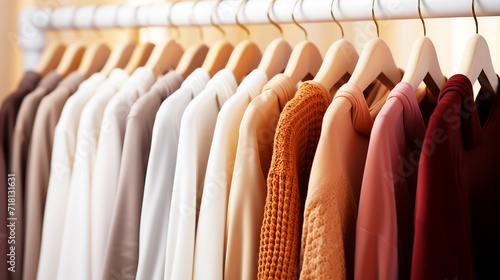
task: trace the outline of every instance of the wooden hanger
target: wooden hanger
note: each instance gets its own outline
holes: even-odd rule
[[[434,97],[436,101],[440,91],[446,82],[446,79],[442,73],[437,56],[435,48],[431,40],[426,35],[426,28],[425,23],[421,14],[420,5],[420,0],[418,2],[418,8],[419,16],[423,24],[424,36],[418,39],[414,44],[410,53],[408,65],[402,79],[402,81],[410,84],[415,91],[416,91],[421,82],[424,81],[430,92]]]
[[[151,55],[146,63],[145,67],[149,68],[153,73],[156,77],[161,75],[168,71],[171,68],[175,68],[177,65],[184,51],[182,47],[177,43],[175,39],[171,39],[163,43],[155,46]],[[176,2],[177,1],[173,1],[169,9],[168,18],[167,16],[169,26],[174,26],[170,19],[171,19],[171,13]]]
[[[146,63],[145,67],[149,68],[153,73],[156,77],[161,75],[171,68],[175,68],[177,65],[183,53],[182,47],[173,39],[155,46],[149,58]]]
[[[213,44],[210,48],[202,65],[201,68],[207,71],[210,77],[213,77],[219,70],[223,69],[225,65],[226,65],[233,50],[233,46],[226,40],[219,40]]]
[[[66,49],[55,71],[61,75],[66,76],[77,69],[82,61],[83,55],[86,49],[86,45],[81,42],[81,40],[77,40],[77,41],[70,44]],[[73,14],[72,18],[75,18],[74,14],[77,12],[77,8],[73,9]],[[73,26],[74,28],[74,23]]]
[[[311,79],[315,76],[319,69],[322,63],[322,58],[320,53],[317,47],[312,43],[308,41],[303,41],[298,44],[293,50],[290,56],[289,60],[285,69],[284,74],[289,77],[293,84],[297,84],[298,82]]]
[[[248,39],[238,43],[238,44],[233,51],[225,68],[231,71],[235,77],[237,84],[241,82],[245,76],[257,67],[261,59],[262,55],[257,45],[253,42]],[[247,32],[247,38],[249,38],[250,34],[249,30],[243,25],[239,22],[238,17],[239,12],[241,8],[248,0],[243,0],[240,4],[237,10],[235,20],[237,25],[245,31]]]
[[[304,80],[308,80],[315,76],[319,69],[322,63],[322,58],[320,53],[318,49],[314,44],[307,40],[308,35],[306,30],[299,24],[297,22],[294,17],[294,11],[297,4],[300,0],[297,0],[294,5],[292,11],[292,19],[295,24],[304,32],[306,40],[301,42],[295,46],[290,56],[289,60],[285,69],[284,74],[289,77],[293,84],[297,84],[299,82]]]
[[[217,29],[221,32],[224,38],[216,42],[211,46],[203,63],[201,68],[208,72],[209,76],[212,77],[227,64],[229,58],[233,50],[233,46],[225,39],[225,31],[218,25],[213,21],[213,16],[218,6],[222,0],[218,0],[218,1],[212,10],[210,17],[211,25]]]
[[[352,75],[357,63],[359,56],[353,45],[344,39],[344,30],[340,23],[338,22],[333,14],[333,6],[334,0],[331,3],[330,13],[334,21],[339,27],[341,31],[342,38],[331,45],[326,54],[320,69],[319,70],[314,79],[315,82],[319,82],[321,84],[329,91],[333,88],[334,85],[344,77]]]
[[[149,42],[144,42],[146,43],[142,43],[135,47],[130,59],[124,68],[123,68],[125,72],[126,72],[130,75],[139,67],[144,66],[148,60],[155,46],[155,45]]]
[[[277,74],[283,72],[287,65],[292,49],[289,43],[282,38],[277,38],[270,43],[265,50],[260,63],[257,68],[265,72],[269,80]],[[270,15],[270,11],[273,7],[275,0],[273,0],[270,4],[268,8],[267,15],[269,22],[275,26],[279,31],[282,36],[283,34],[281,27],[275,22],[271,19]]]
[[[127,39],[113,48],[112,52],[108,60],[104,66],[101,71],[105,76],[109,76],[109,75],[113,69],[118,68],[122,69],[126,66],[129,61],[134,50],[137,44],[129,38],[127,36]],[[121,6],[117,6],[115,13],[114,22],[115,20],[115,25],[119,26],[117,20],[118,19],[119,9]],[[137,15],[137,6],[136,8],[136,17]]]
[[[69,45],[66,49],[55,71],[61,75],[66,77],[70,73],[76,70],[80,64],[82,60],[83,55],[87,47],[80,42],[76,42]]]
[[[315,82],[318,82],[324,86],[326,90],[331,90],[336,83],[340,81],[344,77],[351,76],[355,69],[359,57],[353,45],[344,39],[340,39],[333,43],[328,50],[321,66],[314,79]]]
[[[127,65],[136,46],[135,42],[130,41],[126,41],[121,43],[114,47],[106,63],[101,70],[101,71],[105,76],[109,76],[112,70],[116,68],[120,68],[121,69]]]
[[[185,51],[180,60],[177,66],[176,70],[184,79],[192,73],[195,69],[199,67],[203,64],[208,52],[208,47],[204,44],[200,43],[190,47]]]
[[[231,71],[235,77],[237,83],[240,83],[245,76],[258,66],[262,55],[257,45],[253,42],[249,40],[246,40],[239,43],[234,49],[225,68]]]
[[[363,92],[375,79],[380,80],[385,86],[391,89],[398,83],[401,81],[402,75],[395,63],[391,52],[386,43],[378,37],[369,41],[363,50],[361,54],[355,69],[351,77],[348,82],[356,84]],[[372,16],[377,29],[377,36],[379,36],[379,29],[378,24],[375,18],[374,9],[374,4],[375,0],[372,1]]]
[[[60,62],[66,49],[66,45],[61,38],[57,37],[56,39],[45,46],[35,69],[35,72],[39,73],[41,76],[45,76],[49,72],[56,69]],[[48,28],[52,27],[50,19]],[[53,13],[53,9],[49,12]]]
[[[66,47],[63,43],[59,41],[55,41],[47,45],[44,49],[39,60],[38,64],[35,69],[35,72],[39,73],[41,76],[45,76],[49,72],[55,69],[59,64],[61,60],[66,49]]]
[[[281,38],[277,38],[272,41],[267,47],[257,68],[265,72],[269,80],[270,79],[279,73],[282,73],[286,67],[290,57],[292,50],[290,44]]]
[[[128,61],[123,67],[122,69],[129,75],[130,75],[138,68],[145,65],[149,58],[155,45],[149,42],[144,42],[146,43],[141,43],[135,46],[135,47]],[[138,13],[137,15],[138,8],[136,6],[135,11],[135,17],[137,18]]]
[[[104,42],[100,41],[89,46],[85,52],[83,56],[82,60],[77,70],[80,73],[87,78],[92,74],[98,72],[105,64],[110,54],[110,50],[108,46]]]
[[[89,46],[86,50],[82,58],[82,60],[77,70],[76,71],[82,74],[86,79],[92,74],[100,71],[105,64],[110,54],[110,49],[99,37],[98,41]],[[92,17],[94,17],[99,6],[95,6]],[[95,25],[95,19],[92,19],[90,23]],[[97,30],[95,26],[91,27],[98,33],[99,33],[98,29]],[[100,38],[100,34],[98,34]]]
[[[176,70],[185,80],[194,70],[202,65],[207,55],[209,48],[203,43],[199,43],[190,47],[185,51],[178,64]],[[200,26],[193,23],[192,18],[192,13],[190,13],[190,21],[192,25],[197,26],[199,31],[200,41],[203,42],[203,32]],[[193,5],[192,11],[194,11],[196,4],[200,1],[198,0]]]

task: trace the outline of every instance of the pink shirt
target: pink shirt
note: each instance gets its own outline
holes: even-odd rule
[[[355,262],[355,279],[409,279],[411,256],[411,252],[413,241],[413,214],[419,157],[425,133],[425,124],[414,90],[410,84],[401,81],[392,91],[374,123],[369,143],[360,196],[356,233]],[[425,99],[422,105],[429,103]]]

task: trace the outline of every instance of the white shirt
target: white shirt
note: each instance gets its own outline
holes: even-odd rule
[[[75,157],[71,177],[67,210],[59,264],[58,279],[91,279],[91,258],[90,254],[91,250],[90,233],[90,200],[92,171],[96,152],[100,128],[105,107],[109,100],[119,89],[129,75],[122,69],[114,69],[110,74],[108,79],[101,84],[96,90],[95,93],[85,106],[81,114],[77,135]]]
[[[98,252],[92,252],[93,263],[92,270],[92,275],[100,279],[104,265],[105,255],[105,251],[112,218],[117,187],[121,160],[121,155],[125,131],[126,119],[133,104],[140,96],[147,92],[154,82],[155,78],[151,70],[145,67],[141,67],[136,69],[132,75],[126,80],[120,89],[111,99],[105,108],[103,117],[95,159],[92,182],[92,190],[90,198],[91,202],[91,210],[92,248],[97,248]]]
[[[198,212],[202,194],[206,167],[215,126],[218,113],[224,103],[237,90],[237,84],[233,74],[229,70],[223,69],[216,74],[208,83],[204,91],[188,105],[182,118],[172,197],[167,239],[165,271],[165,279],[192,279],[194,257],[195,235]]]
[[[51,160],[50,176],[44,213],[41,246],[37,279],[56,279],[65,220],[73,161],[75,152],[77,132],[81,113],[87,101],[91,98],[98,86],[105,80],[105,76],[100,73],[95,73],[85,81],[81,83],[77,90],[66,102],[64,106],[54,132],[54,139]]]
[[[180,126],[183,113],[188,105],[205,87],[209,79],[209,75],[205,70],[198,68],[191,73],[182,84],[180,88],[164,101],[157,112],[153,128],[151,148],[146,175],[140,223],[139,246],[139,259],[136,277],[140,279],[164,279],[166,243],[172,191],[176,161]]]
[[[268,80],[265,72],[259,69],[254,69],[241,83],[235,95],[226,102],[218,115],[208,161],[203,191],[196,235],[194,270],[194,279],[223,279],[224,271],[225,237],[227,202],[229,194],[238,141],[240,123],[247,107],[254,98],[260,94],[263,87]]]

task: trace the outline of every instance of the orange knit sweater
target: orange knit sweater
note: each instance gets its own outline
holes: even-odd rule
[[[323,117],[331,101],[329,94],[320,83],[310,81],[302,84],[293,99],[287,103],[280,116],[274,140],[274,147],[271,165],[267,181],[268,188],[260,240],[258,279],[298,279],[300,273],[299,258],[303,211],[311,167],[320,135]]]

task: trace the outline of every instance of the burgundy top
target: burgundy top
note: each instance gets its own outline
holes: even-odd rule
[[[497,105],[497,96],[491,104],[483,92],[479,93],[475,104],[471,82],[463,75],[453,75],[441,91],[436,109],[431,117],[425,137],[421,155],[418,177],[415,212],[415,232],[412,265],[412,279],[487,279],[498,274],[497,266],[500,261],[500,223],[498,217],[500,210],[498,199],[500,195],[500,150],[498,146],[500,142],[500,110]]]
[[[0,110],[0,196],[0,219],[2,220],[2,224],[5,225],[7,217],[7,174],[8,164],[10,161],[10,153],[12,146],[12,137],[15,123],[18,111],[25,96],[29,93],[34,90],[41,77],[38,73],[31,71],[27,71],[20,82],[17,89],[4,100]],[[10,230],[5,226],[1,226],[0,229],[0,279],[7,279],[8,266],[7,261],[7,249],[11,246],[7,244],[7,237]]]

